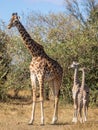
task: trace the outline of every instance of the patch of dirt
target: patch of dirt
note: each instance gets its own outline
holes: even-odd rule
[[[89,108],[88,115],[88,121],[84,124],[79,124],[81,123],[74,124],[71,122],[73,114],[73,107],[68,105],[69,106],[60,105],[59,103],[59,119],[56,125],[50,125],[52,119],[53,113],[53,101],[45,101],[44,106],[45,120],[45,124],[44,126],[40,126],[40,103],[37,103],[36,107],[35,118],[34,125],[28,125],[29,119],[30,119],[32,106],[31,104],[25,105],[21,104],[21,101],[17,106],[17,102],[16,104],[8,103],[0,103],[0,130],[74,130],[72,129],[79,130],[98,130],[98,108],[92,108],[94,109]]]

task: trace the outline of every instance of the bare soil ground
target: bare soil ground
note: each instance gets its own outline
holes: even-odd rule
[[[44,126],[40,126],[40,103],[37,103],[36,107],[35,120],[34,125],[28,125],[29,120],[31,115],[31,109],[32,105],[31,104],[25,105],[21,104],[21,101],[19,104],[15,103],[0,103],[0,130],[74,130],[72,129],[79,130],[98,130],[98,108],[89,108],[88,115],[88,121],[84,124],[79,124],[81,123],[74,124],[71,122],[73,113],[73,107],[68,105],[69,106],[60,105],[59,103],[59,119],[56,125],[50,125],[52,119],[53,109],[53,101],[49,100],[51,101],[45,101],[44,106],[45,120],[45,124]]]

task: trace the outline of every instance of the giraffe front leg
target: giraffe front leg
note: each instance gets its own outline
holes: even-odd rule
[[[77,123],[78,119],[77,121],[77,109],[74,109],[74,112],[72,121],[73,123]]]
[[[44,114],[43,103],[44,105],[43,101],[39,102],[41,103],[41,125],[44,125]]]
[[[78,111],[78,116],[80,119],[79,118],[80,123],[83,123],[82,114],[82,106],[79,106]]]
[[[44,125],[44,105],[43,107],[44,103],[44,80],[43,76],[39,76],[38,78],[40,90],[40,98],[41,112],[41,125]]]
[[[78,119],[77,121],[77,116],[78,112],[77,109],[77,105],[75,101],[74,102],[74,112],[72,121],[73,123],[77,123]]]
[[[35,74],[31,73],[31,82],[33,94],[33,98],[32,111],[31,118],[29,122],[29,125],[32,125],[34,121],[35,112],[36,100],[36,86],[37,88],[36,83],[36,78]]]
[[[35,101],[33,101],[32,108],[32,113],[31,118],[29,122],[29,125],[33,125],[34,119],[35,109],[35,105],[36,105]]]
[[[36,100],[36,88],[33,88],[33,98],[32,111],[31,118],[29,122],[29,125],[33,125],[35,113]]]

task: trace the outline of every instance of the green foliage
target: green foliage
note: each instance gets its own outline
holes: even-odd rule
[[[15,97],[17,97],[19,90],[24,89],[30,88],[30,82],[29,65],[31,61],[31,59],[30,52],[29,54],[27,47],[26,49],[23,43],[22,43],[23,41],[19,38],[21,37],[14,36],[13,37],[7,47],[8,47],[9,51],[8,52],[11,57],[12,57],[10,69],[11,69],[10,73],[7,76],[7,80],[6,84],[5,84],[8,89],[10,90],[10,89],[14,90],[15,94]]]
[[[5,33],[0,30],[0,100],[5,100],[6,98],[6,92],[7,88],[5,87],[5,83],[7,80],[7,76],[9,72],[10,68],[9,69],[10,58],[8,54],[7,53],[7,46],[6,45],[8,41],[8,37]]]

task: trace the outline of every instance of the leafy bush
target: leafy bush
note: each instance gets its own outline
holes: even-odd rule
[[[7,46],[6,45],[8,41],[8,37],[5,33],[0,30],[0,100],[3,100],[3,102],[6,98],[6,92],[7,88],[5,87],[5,83],[7,80],[7,76],[9,72],[10,66],[9,68],[10,58],[7,52]]]

